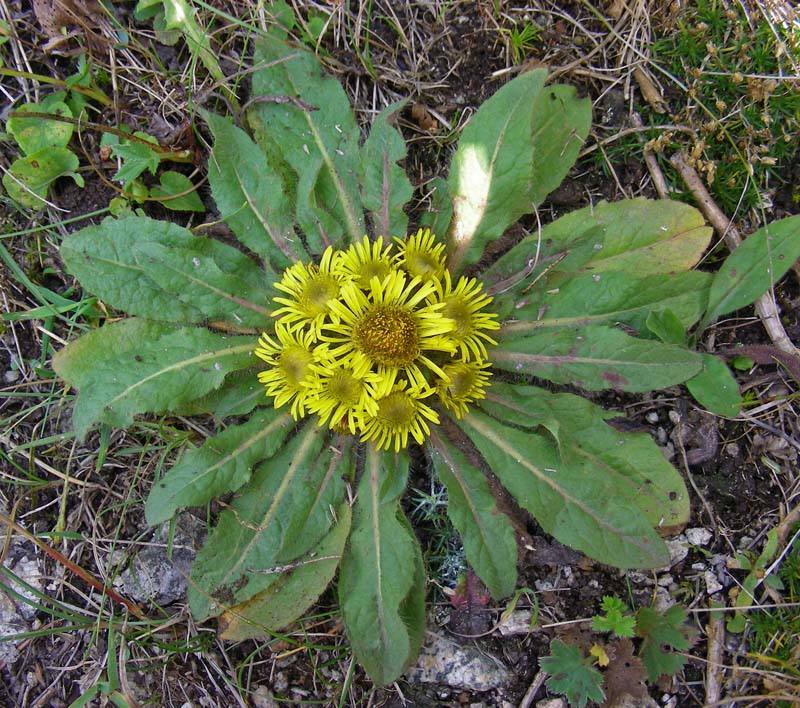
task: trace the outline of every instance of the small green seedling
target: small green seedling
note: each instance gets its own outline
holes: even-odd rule
[[[73,134],[73,123],[40,117],[40,113],[72,119],[72,111],[65,101],[66,92],[61,91],[49,95],[39,103],[30,103],[17,107],[16,115],[7,121],[7,131],[17,142],[23,155],[12,163],[3,177],[2,183],[9,196],[21,206],[29,208],[40,208],[45,205],[50,185],[59,178],[69,176],[80,186],[84,186],[84,180],[78,172],[79,162],[77,155],[67,147]],[[35,113],[37,116],[25,117],[25,113]]]
[[[551,642],[551,655],[541,658],[540,668],[551,675],[547,682],[549,689],[566,697],[570,705],[576,708],[583,708],[589,700],[600,702],[605,698],[618,698],[624,694],[642,699],[646,694],[646,682],[655,683],[662,675],[675,676],[687,661],[681,653],[692,645],[692,632],[686,623],[686,610],[677,604],[662,613],[648,607],[642,608],[633,615],[619,598],[605,596],[601,604],[602,614],[592,618],[592,633],[569,630]],[[599,634],[611,634],[609,639],[602,638]]]

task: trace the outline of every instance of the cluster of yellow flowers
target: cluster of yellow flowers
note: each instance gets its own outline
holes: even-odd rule
[[[437,400],[460,419],[471,403],[484,397],[490,375],[486,344],[497,344],[486,332],[500,328],[495,314],[483,310],[492,301],[475,279],[461,277],[454,286],[446,266],[445,249],[427,229],[384,246],[382,236],[371,243],[368,237],[344,250],[326,249],[319,264],[297,263],[287,269],[276,287],[286,294],[273,300],[281,307],[271,314],[277,318],[273,338],[264,333],[255,352],[269,367],[257,375],[277,408],[291,401],[291,413],[295,420],[314,412],[335,431],[359,434],[362,441],[372,440],[378,448],[406,448],[410,435],[420,444],[430,432],[430,423],[439,424],[438,414],[430,404]]]

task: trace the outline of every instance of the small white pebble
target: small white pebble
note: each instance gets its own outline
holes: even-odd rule
[[[709,529],[702,527],[695,527],[693,528],[686,529],[685,534],[688,541],[691,545],[698,546],[707,546],[713,537],[713,533]]]

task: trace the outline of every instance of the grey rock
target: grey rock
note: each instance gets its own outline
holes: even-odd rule
[[[673,567],[687,557],[689,550],[686,537],[682,534],[674,538],[666,540],[666,544],[670,555],[670,567]]]
[[[118,591],[138,602],[150,602],[163,606],[183,600],[186,595],[188,574],[202,538],[203,531],[200,524],[190,514],[184,514],[179,519],[176,525],[172,546],[171,558],[168,554],[168,544],[169,524],[165,523],[157,531],[153,544],[145,547],[136,555],[125,570],[119,575],[114,584]]]
[[[42,591],[42,574],[38,559],[29,555],[22,541],[13,538],[3,565],[21,581],[16,583],[13,578],[7,577],[0,581],[0,636],[7,637],[30,631],[35,620],[37,610],[32,604],[37,597],[24,587],[23,583]],[[9,666],[15,662],[19,655],[14,641],[0,642],[0,663]],[[30,604],[24,600],[31,600]]]
[[[502,636],[526,635],[531,632],[530,624],[532,617],[532,612],[529,610],[516,610],[508,614],[508,616],[496,627]]]
[[[706,546],[713,539],[713,534],[709,529],[701,527],[697,527],[695,528],[690,528],[685,530],[685,535],[689,543],[694,546]]]
[[[424,646],[416,663],[406,674],[406,679],[413,683],[432,683],[472,691],[487,691],[507,686],[510,681],[510,673],[499,661],[482,653],[474,646],[461,646],[446,638],[437,636]]]

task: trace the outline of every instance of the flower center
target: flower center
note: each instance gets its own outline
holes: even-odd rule
[[[379,281],[383,281],[385,277],[391,273],[391,267],[386,263],[379,261],[362,263],[358,275],[358,280],[361,287],[365,289],[369,289],[371,279],[377,277]]]
[[[435,276],[441,267],[440,261],[431,254],[417,251],[412,253],[406,253],[406,259],[405,266],[410,275],[420,277],[423,281],[427,281]]]
[[[403,367],[412,363],[419,353],[419,338],[416,321],[408,311],[398,307],[380,305],[372,308],[362,316],[356,324],[353,333],[358,348],[374,362],[386,366]]]
[[[470,334],[472,327],[472,315],[468,308],[461,302],[457,300],[449,300],[445,305],[442,311],[443,316],[454,320],[454,328],[450,334],[458,341],[465,339]]]
[[[339,286],[337,282],[333,277],[325,275],[317,275],[308,281],[303,288],[299,301],[301,308],[309,317],[313,318],[328,311],[327,305],[328,301],[338,296],[339,292]]]
[[[290,346],[283,350],[280,355],[278,360],[278,364],[284,374],[288,384],[295,388],[299,386],[307,376],[314,358],[312,354],[304,348],[297,346]]]
[[[378,401],[378,411],[377,418],[386,426],[392,428],[399,428],[410,425],[414,421],[416,414],[416,407],[413,399],[405,391],[396,391]]]
[[[327,393],[337,401],[349,406],[354,406],[359,402],[363,389],[363,383],[348,372],[340,369],[327,383]]]
[[[455,365],[444,368],[450,379],[448,387],[450,395],[455,398],[460,398],[469,395],[474,389],[476,382],[476,373],[472,368],[464,366]]]

